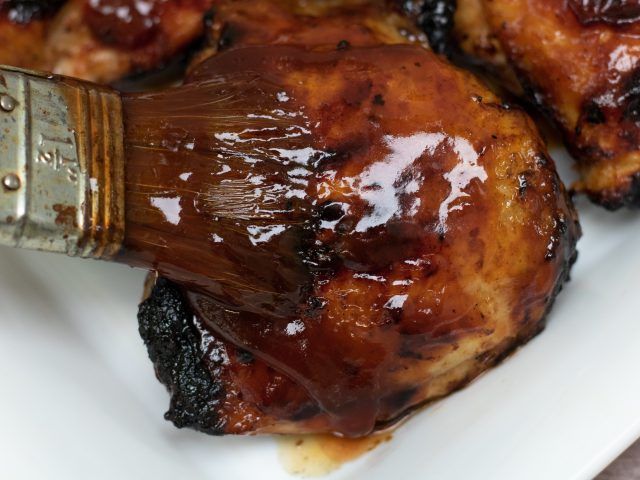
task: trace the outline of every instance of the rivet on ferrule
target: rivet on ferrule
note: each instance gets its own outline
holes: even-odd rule
[[[16,106],[16,102],[14,98],[6,94],[4,94],[0,96],[0,108],[6,112],[10,112],[14,110]]]
[[[7,175],[2,179],[2,183],[5,189],[12,191],[18,190],[20,188],[21,184],[20,178],[15,174],[12,173]]]

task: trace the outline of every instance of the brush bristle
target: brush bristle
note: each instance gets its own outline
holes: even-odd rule
[[[306,281],[307,269],[297,254],[308,240],[313,214],[307,191],[312,165],[327,154],[308,148],[314,143],[303,111],[283,88],[249,71],[211,78],[162,92],[125,96],[127,173],[126,184],[127,225],[125,242],[128,262],[152,267],[182,283],[212,291],[219,298],[227,298],[231,305],[240,301],[244,305],[278,305],[282,308],[294,308],[285,299],[297,294]]]

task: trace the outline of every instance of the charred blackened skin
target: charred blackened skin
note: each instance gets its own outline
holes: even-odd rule
[[[631,177],[629,188],[622,193],[619,189],[614,192],[606,192],[601,194],[590,196],[593,201],[601,205],[606,209],[612,211],[616,211],[623,207],[625,207],[636,210],[640,208],[640,173],[637,173]]]
[[[222,385],[214,381],[200,359],[206,354],[201,350],[199,336],[191,319],[192,315],[178,288],[166,279],[158,279],[150,296],[140,306],[138,316],[140,333],[146,345],[150,359],[154,363],[157,377],[168,389],[171,394],[170,410],[164,415],[166,419],[172,421],[177,428],[189,427],[208,434],[217,435],[223,434],[224,422],[215,416],[216,407],[223,397]]]
[[[584,110],[584,118],[588,123],[593,124],[598,124],[605,123],[606,119],[603,112],[598,105],[594,102],[589,102]]]
[[[437,53],[450,55],[452,43],[451,38],[454,21],[454,16],[456,9],[456,0],[403,0],[403,9],[416,18],[417,23],[427,36],[430,46]]]
[[[0,0],[0,12],[8,17],[10,21],[19,24],[27,24],[32,21],[42,19],[52,15],[67,1],[65,0]]]
[[[617,25],[630,23],[640,19],[640,6],[637,1],[633,0],[569,0],[568,4],[580,22],[585,25],[601,22]]]
[[[640,121],[640,71],[636,70],[627,81],[625,85],[623,100],[624,104],[623,117],[625,120],[636,121],[634,122]]]

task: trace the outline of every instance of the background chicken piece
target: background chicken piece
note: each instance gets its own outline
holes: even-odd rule
[[[427,36],[418,30],[400,6],[386,0],[337,0],[322,2],[315,1],[302,3],[296,0],[270,0],[257,2],[250,0],[215,0],[215,12],[207,30],[207,46],[195,57],[192,66],[217,53],[237,46],[256,45],[297,45],[320,50],[335,49],[338,45],[342,48],[387,44],[416,43],[428,48]]]
[[[265,186],[241,181],[256,176],[246,170],[259,152],[282,152],[267,165],[288,171],[295,166],[317,223],[306,249],[298,249],[288,222],[256,232],[277,233],[273,244],[285,251],[268,271],[250,263],[229,263],[229,275],[252,284],[291,264],[310,268],[287,315],[256,304],[247,309],[231,297],[206,295],[160,280],[140,309],[140,328],[159,376],[173,394],[168,419],[212,434],[337,432],[357,437],[392,423],[418,406],[461,387],[539,331],[575,257],[575,244],[579,231],[574,211],[532,122],[520,111],[504,104],[469,74],[459,71],[419,45],[399,45],[402,38],[409,43],[419,35],[389,34],[387,3],[368,2],[367,22],[381,22],[376,29],[358,22],[350,8],[332,7],[317,14],[320,2],[273,2],[261,14],[237,14],[254,2],[219,2],[213,45],[226,38],[236,47],[264,41],[289,45],[255,49],[235,48],[197,64],[187,81],[195,85],[215,77],[217,86],[228,75],[240,83],[244,75],[268,78],[270,87],[259,86],[260,95],[224,93],[234,106],[225,110],[223,133],[194,146],[194,151],[237,151],[238,155],[226,157],[231,184],[254,189],[252,199],[265,195]],[[255,219],[248,213],[240,218],[218,216],[219,224],[234,223],[233,239],[210,251],[213,256],[264,247],[252,244],[242,226]],[[251,138],[251,132],[271,131],[273,116],[283,119],[305,117],[294,131],[305,130],[293,150],[281,136]],[[165,114],[168,130],[184,131],[191,120],[177,104],[176,115]],[[302,164],[305,151],[325,153],[317,163]],[[150,168],[133,184],[157,185]],[[189,211],[203,200],[183,198],[181,205]],[[277,113],[260,110],[260,105],[281,102]],[[287,203],[276,195],[268,208],[275,208]],[[159,264],[172,261],[159,250]],[[392,40],[396,45],[371,47]],[[168,153],[177,162],[181,155]]]
[[[0,25],[0,62],[21,67],[48,71],[104,83],[111,82],[130,74],[157,68],[190,45],[203,34],[205,14],[211,9],[212,0],[153,0],[142,2],[131,0],[74,0],[51,2],[37,2],[22,0],[5,0],[2,5]]]
[[[623,2],[524,0],[460,0],[456,17],[456,38],[465,51],[494,65],[503,73],[503,78],[512,78],[505,63],[505,58],[518,74],[522,86],[532,100],[543,108],[562,128],[567,145],[577,161],[581,179],[575,189],[585,192],[595,201],[610,209],[640,206],[640,93],[640,74],[638,68],[640,57],[640,24],[636,2]]]
[[[45,63],[45,54],[44,50],[46,33],[52,18],[66,0],[44,0],[40,1],[10,0],[0,0],[0,64],[5,64],[27,68],[37,68]]]
[[[203,59],[218,51],[232,47],[236,44],[244,45],[255,44],[291,44],[310,45],[317,49],[327,48],[333,40],[349,42],[361,45],[372,44],[420,43],[438,53],[448,53],[450,49],[455,5],[447,0],[336,0],[302,3],[296,0],[268,0],[264,2],[215,0],[216,12],[209,27],[209,47],[202,51],[198,58]],[[332,17],[337,8],[341,14]]]

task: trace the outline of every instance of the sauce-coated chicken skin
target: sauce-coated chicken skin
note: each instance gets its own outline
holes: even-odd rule
[[[150,0],[142,2],[134,0],[79,0],[43,1],[23,0],[0,0],[0,64],[8,64],[24,68],[43,70],[104,83],[114,81],[130,74],[157,68],[183,50],[204,33],[204,17],[211,8],[213,0]]]
[[[342,32],[335,28],[349,12],[333,6],[323,17],[302,15],[303,2],[271,2],[271,13],[296,22],[295,36],[271,38],[268,23],[255,26],[265,31],[233,36],[235,47],[262,40],[286,45],[231,49],[195,65],[186,83],[196,89],[208,85],[212,99],[223,96],[228,105],[217,107],[214,101],[185,113],[189,88],[163,97],[164,131],[152,133],[146,123],[128,123],[130,158],[145,158],[141,145],[160,145],[168,132],[174,132],[177,142],[165,151],[167,165],[184,162],[186,184],[176,182],[174,191],[154,192],[152,185],[166,185],[162,168],[142,168],[128,177],[129,195],[148,196],[149,207],[130,214],[141,230],[131,236],[148,239],[139,251],[158,246],[154,254],[159,273],[180,280],[175,258],[189,259],[197,275],[178,284],[158,279],[140,310],[140,328],[161,381],[171,390],[172,400],[167,419],[211,434],[333,432],[359,437],[396,421],[418,406],[461,387],[542,329],[545,317],[573,262],[579,229],[573,208],[531,120],[521,111],[504,104],[473,77],[453,67],[418,44],[381,45],[391,38],[384,8],[378,8],[379,29],[344,20]],[[252,2],[231,2],[218,12],[219,31],[238,32],[249,18],[223,15]],[[209,250],[163,250],[173,236],[189,237],[212,238]],[[158,208],[157,195],[173,198],[179,198],[179,215],[159,229],[157,215],[176,215]],[[210,134],[191,137],[178,134],[207,114],[215,117]],[[125,108],[154,120],[160,112],[147,111],[151,97],[125,100]],[[192,173],[195,160],[213,162],[210,176]],[[212,195],[206,198],[194,194],[209,183]],[[326,37],[320,35],[325,20],[329,26]],[[193,222],[199,215],[216,221]],[[189,230],[196,223],[204,232]]]
[[[458,5],[456,36],[462,48],[472,55],[488,60],[506,73],[505,62],[510,63],[520,79],[525,91],[554,118],[562,128],[568,146],[578,163],[581,179],[576,188],[607,208],[640,207],[640,60],[640,19],[638,2],[627,1],[613,2],[567,0],[461,0]]]

